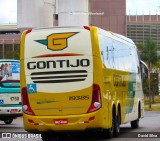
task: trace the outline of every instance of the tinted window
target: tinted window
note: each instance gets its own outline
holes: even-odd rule
[[[119,41],[115,40],[103,35],[99,35],[99,39],[101,51],[102,60],[105,66],[108,68],[130,72],[138,72],[138,61],[137,54],[136,50],[134,46],[131,46]]]

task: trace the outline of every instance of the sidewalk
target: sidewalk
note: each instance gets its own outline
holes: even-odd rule
[[[151,109],[149,108],[149,104],[144,106],[145,108],[145,110],[150,111],[160,111],[160,103],[153,103],[155,104],[151,104]]]

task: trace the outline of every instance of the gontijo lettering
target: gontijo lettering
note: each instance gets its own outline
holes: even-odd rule
[[[27,64],[27,68],[31,70],[34,69],[43,69],[48,68],[46,69],[53,68],[62,68],[66,67],[64,68],[68,67],[66,68],[73,67],[88,67],[90,64],[90,60],[88,59],[77,59],[72,61],[70,60],[55,60],[45,61],[41,61],[35,62],[37,61],[32,62],[28,62]]]

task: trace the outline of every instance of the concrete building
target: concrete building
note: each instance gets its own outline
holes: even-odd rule
[[[0,58],[5,58],[7,52],[10,51],[18,50],[19,47],[20,33],[23,29],[35,27],[61,26],[84,25],[92,25],[100,27],[106,30],[112,31],[120,34],[125,35],[126,33],[126,15],[125,17],[126,9],[126,0],[77,0],[79,1],[73,0],[22,0],[18,1],[17,8],[18,13],[17,17],[18,21],[17,20],[17,25],[0,25]]]
[[[17,3],[17,27],[20,29],[32,28],[45,27],[53,26],[55,24],[54,21],[53,15],[55,12],[56,4],[55,0],[18,0]]]
[[[10,51],[14,51],[19,50],[20,38],[20,31],[29,28],[38,27],[61,26],[73,26],[92,25],[100,27],[106,30],[112,31],[120,34],[125,35],[126,33],[126,21],[125,17],[126,9],[126,0],[77,0],[79,1],[73,0],[22,0],[17,2],[17,13],[18,13],[17,17],[18,21],[17,20],[17,25],[0,25],[0,59],[6,58],[6,53]]]
[[[107,30],[124,35],[126,35],[126,0],[94,0],[90,0],[90,12],[94,13],[93,14],[93,15],[90,15],[90,24],[93,25],[100,27],[106,30]],[[95,12],[96,14],[97,12],[101,13],[105,13],[101,15],[94,15]]]
[[[57,6],[58,22],[58,26],[76,26],[89,25],[89,0],[58,0]]]
[[[7,54],[12,51],[14,51],[19,52],[20,36],[21,36],[20,32],[17,28],[17,25],[13,25],[9,24],[7,25],[0,25],[0,59],[2,59],[7,58]],[[11,57],[14,58],[14,57],[15,56]]]
[[[127,26],[127,36],[132,39],[133,39],[135,43],[140,43],[140,42],[144,44],[145,41],[149,38],[151,38],[156,42],[157,46],[160,46],[160,15],[146,15],[130,16],[131,15],[127,16],[126,24]]]

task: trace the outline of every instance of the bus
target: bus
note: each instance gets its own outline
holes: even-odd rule
[[[20,90],[20,62],[17,60],[1,59],[0,62],[0,120],[4,121],[5,124],[10,124],[14,121],[13,120],[20,116],[22,116],[22,106]]]
[[[41,133],[43,140],[47,140],[50,136],[57,135],[60,133],[69,133],[75,131],[86,131],[99,130],[104,138],[112,138],[112,136],[118,136],[120,129],[120,125],[125,123],[130,122],[132,128],[139,128],[139,121],[144,115],[144,97],[142,87],[142,79],[140,61],[138,57],[136,46],[132,40],[121,35],[92,26],[85,26],[83,27],[58,27],[48,28],[30,29],[23,32],[21,39],[20,55],[21,71],[20,77],[21,85],[22,105],[23,113],[24,129],[29,132],[36,132]]]

